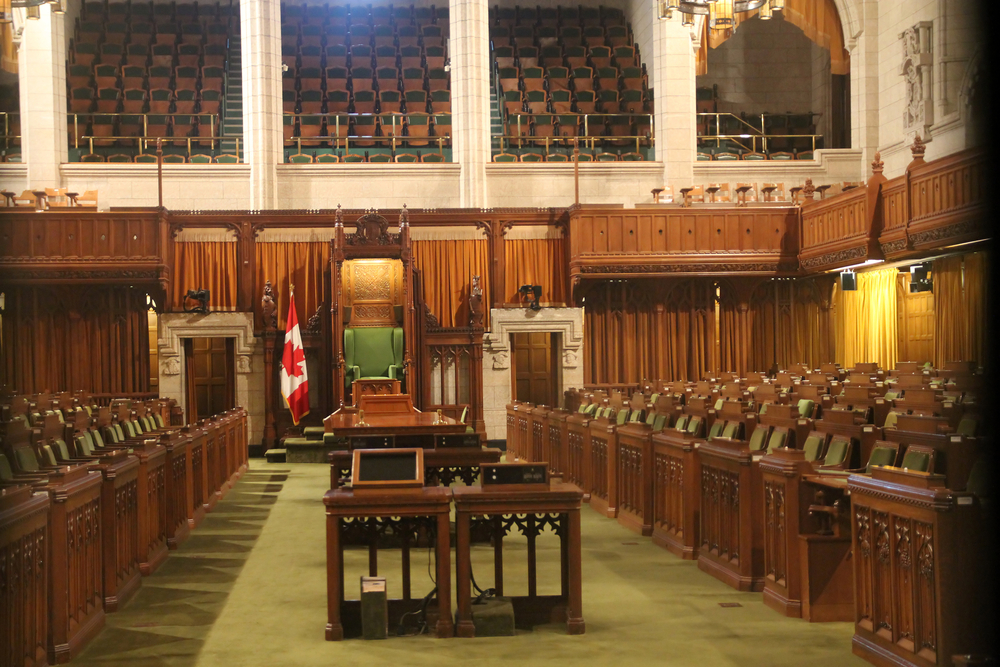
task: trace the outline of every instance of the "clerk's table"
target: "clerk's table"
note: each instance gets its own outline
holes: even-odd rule
[[[528,596],[511,597],[516,622],[520,626],[565,621],[569,634],[583,634],[585,630],[582,608],[580,512],[582,493],[573,485],[561,483],[546,484],[454,487],[452,491],[456,511],[457,635],[461,637],[475,637],[472,615],[470,536],[473,517],[486,517],[493,528],[495,580],[496,595],[503,595],[503,570],[502,545],[504,533],[516,526],[524,532],[528,541]],[[547,527],[559,534],[561,549],[561,591],[559,595],[537,596],[535,535]],[[525,515],[523,523],[518,515]]]

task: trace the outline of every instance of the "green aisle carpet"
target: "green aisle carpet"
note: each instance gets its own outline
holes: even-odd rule
[[[802,666],[817,667],[868,664],[851,654],[852,624],[813,624],[783,617],[763,605],[760,593],[738,593],[684,561],[585,507],[583,511],[583,597],[587,634],[571,637],[558,625],[542,626],[514,637],[438,640],[430,636],[398,637],[383,641],[324,642],[326,615],[325,574],[325,520],[321,498],[329,486],[329,467],[315,464],[269,464],[253,460],[253,468],[154,575],[144,579],[137,595],[121,612],[108,615],[107,627],[71,665],[127,665],[131,667],[202,666],[277,667],[307,665],[457,665],[471,662],[554,665]],[[526,588],[526,548],[519,535],[505,540],[506,593],[517,594]],[[557,593],[558,539],[546,532],[539,540],[539,593]],[[345,582],[349,596],[357,596],[358,579],[367,566],[367,551],[351,549],[345,557]],[[427,553],[415,550],[411,564],[414,596],[422,596],[433,588],[427,572]],[[381,552],[379,566],[393,596],[399,596],[399,558],[395,552]],[[492,586],[492,548],[476,546],[473,563],[480,586]]]

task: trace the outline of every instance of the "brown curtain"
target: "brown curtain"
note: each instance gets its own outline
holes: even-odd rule
[[[149,391],[150,361],[146,294],[144,290],[124,287],[59,287],[24,287],[5,290],[6,303],[2,316],[2,384],[6,390],[17,393],[33,393],[51,391],[82,390],[97,393],[128,393]]]
[[[833,0],[786,0],[782,18],[802,30],[809,39],[830,52],[832,74],[840,75],[849,74],[850,70],[849,54],[844,47],[843,29],[835,4]],[[726,30],[713,30],[709,28],[707,18],[703,23],[703,31],[701,45],[696,55],[696,74],[701,75],[707,73],[708,48],[717,48],[729,38],[741,23],[756,16],[759,10],[743,13],[734,13],[734,28]]]
[[[566,246],[564,237],[554,239],[514,239],[505,241],[505,283],[501,303],[517,303],[521,301],[517,291],[522,285],[529,284],[542,286],[541,302],[567,303],[568,292],[567,285],[568,269],[565,251]]]
[[[698,379],[718,365],[718,353],[715,338],[714,282],[710,280],[683,280],[679,281],[636,281],[606,282],[593,285],[587,290],[584,298],[585,318],[585,380],[588,384],[640,382],[644,379]]]
[[[898,358],[898,295],[897,268],[889,268],[857,273],[857,291],[836,290],[836,362],[847,369],[859,362],[877,362],[882,369],[894,369]]]
[[[184,297],[189,289],[210,289],[209,309],[213,311],[231,311],[236,309],[237,301],[237,242],[183,242],[174,244],[174,255],[173,278],[170,299],[170,304],[173,310],[180,311],[184,306]]]
[[[489,328],[489,312],[491,293],[489,251],[489,242],[485,239],[467,239],[463,240],[428,240],[412,241],[413,267],[420,272],[424,301],[442,327],[459,327],[468,326],[470,315],[468,299],[473,275],[480,275],[485,313],[485,327]]]
[[[256,270],[253,303],[256,329],[263,328],[260,299],[266,280],[270,280],[273,288],[278,292],[277,307],[277,329],[284,330],[289,306],[289,284],[294,284],[296,312],[300,325],[304,327],[309,318],[313,316],[319,307],[326,301],[326,284],[329,279],[330,247],[328,242],[259,242],[255,244]]]
[[[942,258],[933,262],[932,273],[935,315],[935,366],[942,367],[948,361],[968,360],[985,364],[988,348],[984,338],[988,299],[989,266],[987,252],[980,252]]]

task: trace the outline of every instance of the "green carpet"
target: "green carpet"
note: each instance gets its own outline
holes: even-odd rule
[[[121,612],[108,615],[107,627],[72,664],[79,665],[274,667],[331,664],[403,665],[460,665],[471,660],[525,664],[748,666],[808,665],[814,667],[868,664],[851,654],[851,623],[815,624],[784,618],[763,605],[760,593],[738,593],[684,561],[585,507],[583,513],[583,597],[587,634],[569,637],[561,625],[545,625],[513,637],[439,640],[429,636],[391,638],[386,641],[325,642],[325,519],[321,497],[328,487],[327,465],[270,463],[253,460],[253,468],[155,574],[144,579],[139,593]],[[517,534],[505,540],[506,594],[526,592],[526,548]],[[549,532],[539,538],[539,594],[558,593],[558,540]],[[345,556],[345,581],[349,597],[357,597],[359,578],[367,569],[367,551],[350,549]],[[414,551],[411,564],[414,596],[422,596],[434,587],[428,575],[428,553]],[[399,553],[382,551],[378,571],[387,578],[390,596],[399,596]],[[492,548],[475,547],[473,564],[479,586],[492,586]],[[720,607],[735,601],[740,607]]]

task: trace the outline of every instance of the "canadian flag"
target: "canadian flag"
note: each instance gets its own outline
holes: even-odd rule
[[[291,413],[294,425],[298,425],[300,419],[309,413],[308,383],[306,369],[306,363],[299,326],[297,319],[293,292],[291,291],[280,377],[281,392]]]

